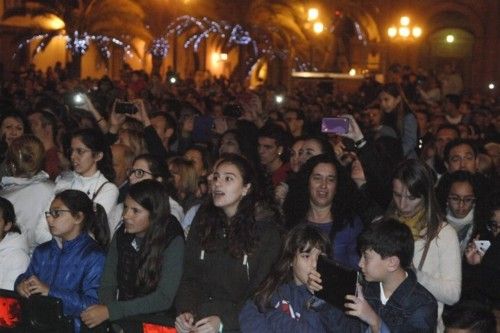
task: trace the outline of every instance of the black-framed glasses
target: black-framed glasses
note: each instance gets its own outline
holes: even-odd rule
[[[475,197],[461,197],[457,195],[450,195],[448,198],[449,201],[456,205],[460,205],[460,203],[462,203],[467,206],[469,206],[475,203],[476,199]]]
[[[53,209],[51,210],[43,212],[45,213],[45,217],[48,218],[50,215],[53,218],[57,218],[62,214],[60,213],[67,212],[71,212],[71,210],[63,209]]]
[[[133,174],[136,178],[140,179],[144,177],[145,174],[148,174],[152,176],[154,175],[150,172],[146,171],[142,169],[130,169],[127,171],[127,175],[130,177]]]

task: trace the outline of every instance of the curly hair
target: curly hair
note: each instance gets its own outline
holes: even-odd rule
[[[329,239],[333,239],[336,233],[352,221],[355,215],[355,203],[351,199],[356,197],[355,193],[356,189],[354,184],[350,178],[346,169],[332,156],[321,154],[310,158],[301,168],[299,172],[296,186],[293,187],[293,193],[291,188],[284,205],[285,216],[286,224],[289,229],[300,223],[305,222],[307,214],[311,207],[309,185],[309,180],[316,166],[322,163],[333,165],[337,173],[336,193],[342,195],[342,200],[334,197],[331,205],[330,210],[335,219]]]

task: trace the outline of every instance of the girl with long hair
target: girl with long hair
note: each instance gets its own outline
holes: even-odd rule
[[[461,287],[461,256],[457,234],[454,228],[446,222],[445,217],[440,213],[439,206],[434,191],[434,179],[431,169],[424,163],[417,160],[406,160],[398,166],[393,177],[393,198],[386,213],[387,217],[395,218],[410,227],[415,241],[415,249],[413,262],[418,282],[431,292],[438,302],[438,331],[442,333],[444,329],[441,317],[444,305],[452,305],[459,300]]]
[[[27,270],[16,279],[15,288],[20,295],[27,298],[35,294],[60,298],[63,303],[64,314],[73,318],[76,332],[80,331],[81,323],[79,319],[81,312],[98,301],[97,294],[104,265],[105,256],[104,251],[109,240],[109,231],[104,210],[99,206],[95,206],[85,193],[75,190],[66,190],[57,194],[45,215],[49,229],[54,238],[50,241],[36,247]]]
[[[171,197],[176,193],[172,183],[170,174],[165,163],[159,159],[156,155],[148,154],[143,154],[136,157],[133,161],[132,168],[128,170],[128,176],[129,184],[133,185],[141,181],[148,179],[153,179],[163,184],[165,187],[169,195],[169,202],[171,214],[176,217],[179,222],[184,218],[184,211],[180,204]]]
[[[356,239],[363,226],[360,218],[356,215],[354,199],[357,195],[355,186],[344,168],[332,156],[324,155],[317,155],[309,159],[303,166],[300,172],[298,188],[303,195],[289,204],[286,214],[286,223],[289,228],[301,223],[307,223],[317,228],[327,235],[332,243],[332,247],[330,253],[334,259],[347,266],[357,268],[359,257],[356,247]]]
[[[185,270],[176,300],[176,307],[179,314],[176,319],[176,328],[178,332],[190,332],[194,330],[213,332],[220,330],[239,330],[238,315],[246,299],[250,297],[269,272],[279,254],[281,240],[277,223],[280,217],[275,207],[268,205],[269,201],[261,196],[267,192],[260,191],[257,177],[251,163],[239,155],[226,154],[216,163],[210,184],[211,188],[209,200],[203,203],[195,217],[188,235],[184,265]]]
[[[108,320],[115,326],[127,332],[139,332],[144,321],[162,322],[169,321],[164,312],[171,308],[182,275],[184,247],[183,231],[179,224],[170,214],[168,194],[163,185],[154,180],[145,180],[131,186],[124,203],[123,224],[116,232],[110,245],[99,292],[99,304],[88,308],[81,315],[82,320],[88,327],[93,328]]]
[[[259,287],[253,298],[246,303],[239,317],[242,332],[323,332],[347,329],[344,324],[347,319],[341,311],[326,305],[327,311],[317,311],[308,306],[313,298],[313,294],[307,287],[309,273],[316,270],[319,255],[326,255],[331,247],[328,237],[312,226],[301,224],[289,231],[285,240],[281,255],[273,270]],[[330,323],[336,323],[337,327],[325,327],[326,315]]]
[[[379,96],[381,107],[385,113],[383,121],[384,125],[391,127],[397,134],[402,146],[404,156],[407,158],[417,158],[416,151],[418,140],[418,124],[415,116],[409,106],[401,86],[395,83],[388,83],[383,86]]]

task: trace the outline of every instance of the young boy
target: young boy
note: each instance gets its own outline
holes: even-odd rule
[[[369,326],[371,332],[435,332],[437,323],[437,302],[430,292],[417,282],[416,276],[411,267],[414,250],[414,241],[410,229],[405,225],[394,219],[387,219],[370,225],[359,237],[359,248],[362,255],[359,264],[366,281],[362,289],[358,284],[358,296],[348,295],[346,304],[347,314],[358,317]]]

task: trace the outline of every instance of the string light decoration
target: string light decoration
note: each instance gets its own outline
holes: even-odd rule
[[[18,45],[18,51],[28,46],[32,42],[40,40],[33,53],[37,54],[45,50],[52,38],[57,35],[65,37],[66,47],[73,55],[82,55],[86,54],[90,46],[90,42],[96,45],[98,51],[103,58],[108,59],[111,57],[111,53],[110,46],[113,45],[120,47],[124,50],[124,54],[130,57],[133,56],[131,45],[119,39],[103,35],[91,35],[85,32],[81,33],[79,31],[75,31],[72,36],[63,34],[59,32],[41,34],[37,34],[25,40]],[[15,58],[17,54],[16,52],[12,57]]]
[[[170,47],[167,39],[163,37],[161,37],[154,40],[153,41],[151,46],[150,49],[151,54],[155,57],[165,57],[168,53]]]

